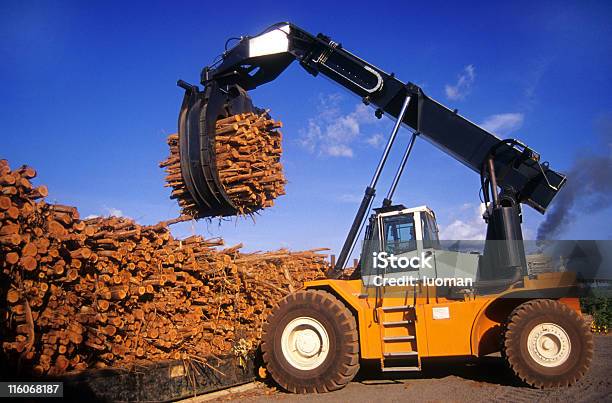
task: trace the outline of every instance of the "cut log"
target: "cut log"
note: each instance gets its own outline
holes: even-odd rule
[[[25,256],[20,259],[19,264],[23,268],[28,271],[32,271],[36,269],[38,264],[36,259],[34,257],[30,256]]]

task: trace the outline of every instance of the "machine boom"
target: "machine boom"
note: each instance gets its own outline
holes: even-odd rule
[[[363,60],[344,49],[340,44],[321,34],[314,36],[290,23],[278,23],[256,37],[243,37],[238,44],[225,53],[220,65],[204,68],[202,75],[202,83],[207,86],[214,82],[221,86],[237,85],[248,91],[273,80],[296,59],[311,75],[323,74],[362,98],[363,102],[374,106],[379,117],[385,114],[397,119],[403,102],[409,95],[413,100],[401,123],[420,133],[424,138],[474,171],[482,174],[488,155],[494,150],[494,160],[497,183],[504,192],[517,202],[524,203],[543,213],[564,183],[566,177],[550,169],[546,163],[540,163],[538,154],[519,143],[501,143],[499,138],[424,94],[421,88],[411,83],[404,83],[394,76]]]

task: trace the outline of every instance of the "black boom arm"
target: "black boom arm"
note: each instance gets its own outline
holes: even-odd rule
[[[517,202],[527,204],[543,214],[565,181],[565,176],[550,169],[546,163],[540,163],[538,154],[526,147],[517,147],[513,142],[500,142],[499,138],[425,95],[421,88],[409,82],[405,83],[388,73],[345,50],[342,45],[321,34],[314,36],[291,23],[280,23],[272,26],[258,36],[241,38],[238,44],[225,53],[221,61],[216,66],[204,68],[202,72],[202,84],[209,85],[213,82],[221,87],[237,85],[248,91],[275,79],[296,59],[307,72],[313,75],[323,74],[362,98],[363,102],[374,106],[378,117],[386,114],[397,119],[406,96],[410,96],[412,100],[401,122],[418,132],[421,136],[477,173],[481,173],[490,153],[494,149],[494,161],[497,183],[507,197],[511,197]]]

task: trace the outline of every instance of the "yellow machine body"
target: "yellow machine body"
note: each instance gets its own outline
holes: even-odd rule
[[[463,299],[449,299],[436,295],[436,287],[421,286],[411,287],[381,287],[378,293],[372,288],[366,295],[361,280],[338,280],[326,279],[305,283],[305,289],[321,289],[336,295],[354,314],[358,324],[361,359],[383,359],[387,353],[414,351],[420,363],[420,358],[456,356],[483,356],[500,350],[500,332],[503,322],[514,308],[527,300],[532,299],[544,292],[554,295],[565,295],[564,291],[575,286],[576,282],[575,274],[567,272],[541,274],[534,278],[525,277],[521,287],[515,287],[494,295],[479,296],[466,294]],[[559,301],[580,312],[578,297],[560,297]],[[393,338],[407,341],[393,342],[384,342]],[[382,323],[397,324],[392,326],[386,326]]]

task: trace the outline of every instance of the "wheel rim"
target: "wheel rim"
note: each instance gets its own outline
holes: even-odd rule
[[[569,336],[561,326],[553,323],[543,323],[535,326],[530,332],[528,336],[528,351],[532,359],[537,363],[546,367],[557,367],[564,363],[569,357],[571,350],[571,344]]]
[[[329,352],[329,337],[327,332],[323,325],[315,319],[308,317],[298,317],[289,322],[283,331],[281,339],[281,345],[283,354],[288,363],[294,367],[301,370],[308,370],[316,368],[324,362]]]

